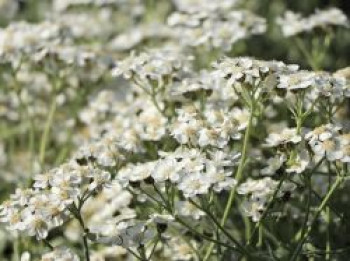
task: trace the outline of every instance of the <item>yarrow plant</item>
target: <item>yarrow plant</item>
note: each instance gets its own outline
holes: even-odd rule
[[[0,21],[0,121],[0,169],[2,175],[0,215],[0,260],[84,261],[121,260],[199,260],[347,260],[350,256],[347,237],[343,233],[349,229],[349,207],[348,187],[350,156],[350,71],[347,57],[337,58],[332,51],[339,37],[349,41],[349,22],[345,12],[336,7],[320,10],[305,18],[299,13],[288,11],[267,17],[261,4],[252,9],[250,1],[225,0],[221,1],[197,0],[128,1],[116,0],[15,1],[3,0],[0,4],[0,14],[7,13]],[[289,39],[281,42],[288,44],[283,61],[264,58],[274,55],[272,49],[254,56],[254,45],[276,41],[272,33]]]

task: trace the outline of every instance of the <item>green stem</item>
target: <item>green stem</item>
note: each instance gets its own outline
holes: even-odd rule
[[[220,231],[222,231],[226,236],[229,239],[235,244],[240,251],[246,255],[250,255],[249,254],[239,242],[224,228],[211,212],[198,205],[196,202],[190,199],[190,202],[199,209],[206,213],[209,218],[210,218]]]
[[[46,147],[48,142],[50,130],[53,122],[54,116],[56,110],[57,104],[56,97],[54,96],[51,104],[50,109],[47,120],[46,122],[44,131],[42,137],[40,146],[39,161],[42,167],[44,164],[46,151]]]
[[[317,71],[319,69],[318,66],[309,52],[306,47],[304,41],[297,37],[296,36],[295,41],[296,45],[299,49],[306,59],[309,65],[313,70]]]
[[[261,224],[260,223],[258,230],[259,237],[257,245],[258,248],[261,248],[263,244],[263,228]]]
[[[90,261],[89,244],[88,246],[87,231],[88,231],[86,227],[83,219],[81,213],[81,207],[80,203],[78,208],[75,203],[74,203],[70,209],[69,210],[78,221],[83,231],[83,244],[85,261]]]
[[[327,206],[326,209],[327,234],[326,250],[327,252],[326,257],[325,257],[327,261],[329,261],[331,256],[330,254],[331,250],[330,236],[331,230],[331,226],[330,228],[331,222],[331,212],[329,206]],[[331,183],[331,175],[329,175],[328,178],[328,189],[330,189]],[[331,173],[331,167],[329,162],[328,165],[328,172]]]
[[[302,249],[303,244],[304,244],[311,232],[314,224],[325,207],[333,194],[343,180],[343,176],[338,175],[335,181],[330,189],[317,209],[315,215],[311,224],[306,231],[304,235],[297,246],[290,260],[291,261],[295,261],[299,255]]]
[[[260,230],[262,223],[268,213],[268,212],[276,198],[280,189],[282,186],[286,176],[284,174],[278,185],[274,191],[271,198],[268,203],[260,219],[256,224],[250,237],[248,241],[247,245],[250,245],[254,236],[258,230]]]
[[[234,247],[230,244],[216,240],[217,239],[212,238],[201,233],[196,230],[190,225],[189,225],[184,221],[177,216],[174,216],[175,220],[179,223],[185,227],[192,233],[202,238],[203,239],[213,243],[218,244],[231,250],[241,252],[235,247]]]
[[[127,251],[137,259],[143,261],[142,257],[139,256],[139,255],[129,248],[126,248]]]
[[[151,260],[152,257],[155,252],[155,251],[160,239],[160,235],[158,235],[152,249],[150,254],[148,258],[147,259],[148,261],[152,261]]]
[[[310,172],[306,178],[307,184],[307,192],[308,190],[306,205],[306,211],[302,227],[297,234],[295,240],[300,240],[300,238],[303,238],[306,232],[307,226],[309,220],[311,205],[311,199],[312,189],[311,178],[312,172]]]
[[[330,234],[331,230],[330,226],[331,218],[331,212],[329,207],[326,207],[327,224],[327,234],[326,251],[327,251],[325,259],[328,261],[331,260],[331,251]]]
[[[20,259],[20,239],[18,235],[16,239],[15,239],[13,243],[13,247],[14,251],[13,256],[14,259],[12,260],[19,261],[20,261],[21,257]]]
[[[246,159],[249,140],[254,114],[254,102],[252,102],[251,110],[248,125],[245,132],[242,150],[241,154],[241,158],[235,177],[235,178],[238,184],[242,178],[244,168]],[[231,189],[228,200],[226,204],[226,205],[223,216],[220,223],[220,224],[223,228],[228,218],[229,214],[235,198],[237,186],[236,186]],[[213,249],[214,245],[212,242],[209,246],[207,251],[203,260],[206,261],[210,256]]]

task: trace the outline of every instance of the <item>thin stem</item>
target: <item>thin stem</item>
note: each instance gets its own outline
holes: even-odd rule
[[[306,59],[311,68],[315,71],[317,71],[319,69],[318,66],[313,59],[313,58],[307,49],[304,42],[300,38],[296,37],[295,40],[296,45],[299,49]]]
[[[142,193],[143,193],[151,199],[157,204],[158,204],[164,208],[167,208],[167,206],[162,203],[162,202],[158,200],[153,196],[145,190],[144,189],[140,187],[141,188],[139,188]]]
[[[241,159],[241,160],[239,165],[235,176],[237,183],[239,183],[242,177],[244,167],[246,158],[247,151],[249,140],[254,114],[254,106],[252,106],[250,115],[248,125],[245,132],[242,150]],[[230,194],[227,202],[226,205],[223,216],[220,223],[221,226],[224,226],[226,222],[235,198],[236,192],[236,187],[237,189],[236,185],[230,192]],[[213,249],[214,245],[210,244],[204,258],[204,261],[208,259]]]
[[[234,247],[230,244],[225,243],[212,238],[201,233],[196,230],[190,225],[189,225],[184,221],[177,216],[174,216],[175,220],[185,227],[192,233],[196,235],[201,237],[203,239],[225,247],[234,251],[236,251],[241,252],[235,247]]]
[[[329,207],[329,208],[333,213],[334,214],[341,219],[347,218],[346,217],[340,214],[339,211],[338,211],[328,204],[327,207]],[[322,201],[322,197],[314,190],[311,187],[311,191],[312,195],[319,201]],[[301,184],[297,182],[290,179],[287,180],[294,184],[303,189],[305,188],[307,187],[305,187]]]
[[[251,225],[249,217],[248,217],[244,215],[243,219],[245,227],[245,235],[246,243],[247,245],[251,237]]]
[[[331,226],[330,228],[331,222],[331,212],[329,206],[327,206],[326,209],[327,234],[326,250],[327,252],[326,256],[326,260],[329,261],[331,256],[330,254],[331,250],[330,236],[331,230]],[[329,175],[328,178],[328,189],[330,189],[331,183],[331,175]],[[329,162],[328,165],[328,172],[331,173],[331,167]]]
[[[214,223],[220,231],[222,231],[241,251],[247,255],[249,255],[249,254],[239,242],[229,233],[227,231],[220,223],[212,214],[211,212],[198,205],[196,202],[190,199],[190,202],[194,205],[199,209],[206,213]]]
[[[139,255],[129,248],[126,248],[126,249],[128,252],[139,260],[143,260]]]
[[[85,259],[86,261],[90,261],[89,246],[88,247],[87,235],[86,237],[85,233],[84,231],[83,239],[84,251]]]
[[[254,102],[252,102],[251,110],[249,119],[247,127],[245,132],[242,150],[241,154],[241,158],[235,177],[235,178],[238,184],[239,183],[242,177],[244,167],[246,159],[247,152],[250,134],[254,115],[254,105],[253,107]],[[233,203],[235,198],[237,186],[234,186],[231,191],[227,202],[226,205],[223,216],[220,223],[221,226],[224,226],[227,220]],[[210,244],[204,258],[204,261],[208,260],[209,256],[210,256],[214,246],[214,244]]]
[[[43,243],[52,251],[54,248],[51,244],[47,239],[43,239]]]
[[[160,106],[156,98],[156,94],[154,90],[154,88],[152,88],[152,90],[151,99],[156,108],[162,115],[163,116],[166,118],[167,118],[167,116],[164,111]]]
[[[343,176],[338,175],[335,181],[330,189],[317,209],[315,215],[311,224],[308,228],[304,235],[297,246],[290,260],[291,261],[295,261],[299,255],[301,251],[303,245],[307,239],[312,230],[312,228],[314,224],[325,207],[333,194],[338,187],[344,179]]]
[[[41,141],[40,147],[39,160],[40,164],[43,166],[45,160],[46,148],[48,141],[50,130],[53,122],[54,116],[56,110],[57,104],[56,98],[55,95],[52,99],[52,103],[51,104],[50,109],[43,134]]]
[[[263,244],[263,228],[261,224],[260,223],[258,230],[259,234],[258,232],[259,237],[257,245],[258,248],[261,248]]]
[[[159,242],[160,236],[161,235],[158,235],[152,249],[150,254],[148,258],[146,259],[149,261],[150,261],[152,257],[155,252],[157,246]]]
[[[176,215],[173,213],[171,208],[162,194],[158,188],[159,187],[154,186],[154,188],[157,193],[161,198],[163,202],[164,203],[160,202],[153,197],[150,198],[155,201],[157,203],[162,205],[168,213],[174,217],[177,222],[178,222],[186,228],[192,233],[198,236],[207,241],[215,243],[235,251],[241,252],[236,248],[231,245],[214,239],[199,232],[189,225],[184,221]],[[151,196],[147,193],[146,195],[150,197]]]
[[[155,190],[155,191],[160,197],[166,206],[166,207],[171,214],[172,212],[172,207],[170,202],[164,197],[162,193],[159,189],[154,183],[153,186]]]
[[[309,219],[311,206],[311,197],[312,191],[311,180],[311,176],[309,176],[313,173],[310,173],[306,178],[307,183],[307,187],[308,195],[307,193],[306,211],[302,227],[299,231],[297,235],[296,240],[300,240],[300,238],[303,238],[306,232],[307,227]]]
[[[328,261],[331,260],[331,249],[330,234],[331,230],[330,226],[331,216],[331,212],[329,207],[326,207],[327,224],[327,234],[326,251],[326,255],[325,259]]]
[[[80,210],[81,210],[81,206],[80,208],[77,207],[75,203],[74,203],[70,209],[69,209],[70,211],[78,221],[83,231],[83,245],[84,251],[85,261],[90,261],[90,257],[89,248],[87,237],[87,229],[84,222],[83,218],[82,218]]]
[[[267,205],[265,210],[260,219],[256,224],[250,237],[248,241],[248,245],[250,245],[254,236],[261,226],[262,224],[262,222],[268,213],[269,209],[270,209],[282,186],[285,179],[285,175],[283,175],[283,176],[275,190],[272,196]]]

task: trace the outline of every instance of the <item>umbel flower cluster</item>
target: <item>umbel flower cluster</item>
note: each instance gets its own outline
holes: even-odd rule
[[[255,58],[235,51],[253,39],[268,33],[268,21],[237,0],[210,1],[206,0],[140,1],[106,0],[56,0],[49,4],[37,1],[35,9],[47,11],[46,18],[35,17],[41,22],[15,21],[16,16],[29,15],[29,7],[20,1],[4,1],[0,2],[0,14],[7,11],[0,33],[0,85],[0,158],[1,177],[6,185],[0,210],[0,222],[11,239],[0,239],[0,250],[10,252],[4,259],[53,261],[162,260],[318,260],[345,260],[350,257],[347,246],[348,240],[336,232],[349,229],[349,207],[348,185],[350,161],[350,68],[329,71],[321,70],[327,60],[326,49],[319,48],[317,53],[308,50],[306,45],[297,45],[308,65],[300,66],[291,62]],[[307,18],[288,11],[283,18],[272,19],[284,36],[289,37],[303,32],[311,35],[315,28],[323,28],[326,38],[348,28],[350,22],[342,10],[335,8],[319,10]],[[7,250],[1,244],[2,240],[9,246]]]

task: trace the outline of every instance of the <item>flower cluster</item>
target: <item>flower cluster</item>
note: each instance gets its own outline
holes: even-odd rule
[[[211,13],[211,9],[217,9],[215,4],[203,5],[192,9],[191,6],[184,8],[180,5],[180,11],[170,15],[168,19],[168,25],[174,28],[178,37],[182,45],[192,47],[203,46],[203,45],[210,49],[219,49],[225,51],[230,51],[233,44],[240,40],[256,34],[263,34],[266,30],[266,25],[264,19],[244,10],[234,10],[230,11],[221,5],[219,6],[223,9]]]
[[[18,230],[26,233],[31,236],[35,236],[39,239],[45,239],[48,235],[49,231],[56,227],[61,226],[69,216],[70,212],[75,213],[79,208],[79,202],[84,201],[95,191],[100,190],[109,183],[111,176],[108,172],[89,166],[81,166],[76,163],[72,162],[51,170],[47,173],[41,174],[34,177],[34,183],[31,189],[24,189],[26,190],[17,189],[15,194],[11,195],[11,200],[2,204],[1,209],[1,220],[7,224],[8,229],[13,230]]]
[[[55,249],[54,251],[47,253],[42,256],[41,261],[56,261],[54,260],[60,261],[64,261],[68,260],[73,261],[78,261],[79,259],[80,258],[69,249],[67,248],[62,248],[60,249]]]
[[[142,260],[286,260],[313,259],[336,260],[349,258],[346,252],[347,240],[338,231],[347,230],[348,186],[350,159],[350,67],[337,70],[349,63],[344,55],[337,55],[347,38],[348,19],[341,9],[317,10],[308,17],[286,10],[285,16],[276,19],[275,9],[280,12],[285,3],[280,3],[278,8],[269,8],[270,17],[262,17],[262,4],[235,0],[130,0],[93,0],[15,1],[0,0],[0,134],[0,197],[5,199],[0,206],[0,221],[10,238],[4,239],[0,229],[0,259],[9,260],[77,261]],[[275,25],[280,25],[285,38],[304,32],[310,32],[305,39],[295,37],[295,46],[286,41],[277,44]],[[333,26],[341,26],[344,30],[335,33]],[[318,28],[324,29],[321,34],[312,34]],[[281,61],[271,59],[278,56]]]
[[[219,192],[223,190],[227,190],[235,186],[236,182],[231,176],[230,168],[233,168],[240,155],[236,154],[230,156],[221,151],[211,151],[207,158],[199,151],[194,149],[188,150],[184,150],[180,149],[171,154],[165,154],[160,160],[146,163],[147,164],[130,165],[125,168],[120,170],[117,179],[120,183],[127,185],[144,181],[146,182],[150,179],[160,185],[166,182],[170,182],[175,184],[185,197],[193,197],[202,194],[207,194],[212,186],[214,191]]]
[[[269,201],[272,196],[279,198],[286,197],[292,193],[295,188],[295,185],[291,183],[281,183],[281,187],[277,190],[280,185],[277,181],[272,180],[270,177],[268,177],[258,180],[248,180],[244,183],[240,185],[237,191],[240,194],[245,195],[249,195],[249,197],[242,205],[243,210],[246,214],[248,216],[252,217],[252,220],[256,222],[260,220],[264,213],[268,205]],[[274,195],[275,190],[278,192]]]
[[[318,10],[313,14],[308,17],[304,18],[300,14],[289,11],[284,14],[284,17],[277,18],[277,23],[281,26],[284,36],[288,37],[296,35],[304,32],[308,32],[313,30],[316,28],[325,28],[333,26],[342,26],[349,27],[349,22],[346,15],[340,9],[334,8],[323,10]]]

